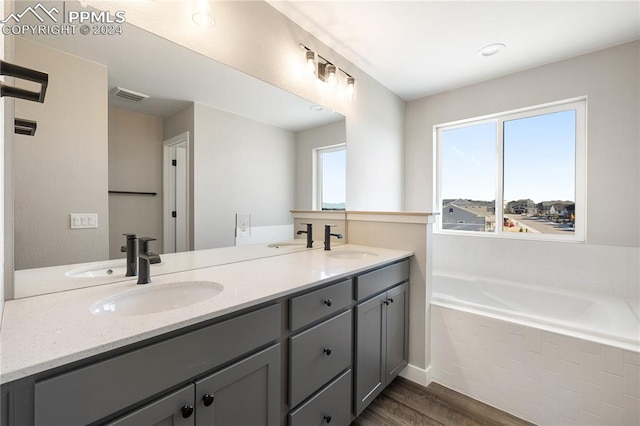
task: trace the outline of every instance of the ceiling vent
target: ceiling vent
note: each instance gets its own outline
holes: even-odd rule
[[[123,99],[128,101],[137,103],[142,102],[148,99],[150,96],[143,94],[127,89],[119,87],[115,87],[112,92],[115,97]]]

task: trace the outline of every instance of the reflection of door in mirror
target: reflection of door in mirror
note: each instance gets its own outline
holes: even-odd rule
[[[164,141],[163,166],[163,194],[165,202],[163,212],[163,227],[164,253],[173,253],[187,251],[189,246],[188,241],[189,227],[188,195],[189,157],[188,153],[189,147],[189,132]]]

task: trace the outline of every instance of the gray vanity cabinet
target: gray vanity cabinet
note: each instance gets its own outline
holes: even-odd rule
[[[280,372],[281,358],[280,343],[272,347],[247,358],[195,383],[196,412],[196,426],[232,426],[241,425],[264,426],[276,426],[280,421],[280,396],[281,390],[280,383],[281,377]]]
[[[280,398],[280,343],[235,363],[228,367],[151,403],[109,424],[109,426],[231,426],[241,425],[264,426],[276,426],[279,422]]]
[[[383,292],[357,304],[355,308],[356,330],[355,363],[355,416],[359,415],[375,398],[399,373],[408,363],[408,282],[408,262],[403,262],[360,277],[357,284],[357,292],[365,297],[370,297],[370,288],[383,289]],[[389,288],[385,291],[382,283],[386,281]],[[399,282],[405,282],[400,285],[395,285]]]
[[[109,424],[109,426],[139,426],[143,425],[158,426],[193,426],[195,423],[195,419],[193,403],[194,393],[194,386],[190,385],[181,389],[147,405]]]

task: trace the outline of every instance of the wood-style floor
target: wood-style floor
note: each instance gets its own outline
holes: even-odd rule
[[[433,425],[456,426],[513,426],[525,425],[529,426],[533,424],[435,383],[431,384],[425,388],[405,379],[398,377],[352,422],[351,426],[378,426],[382,425],[405,426],[429,426]]]

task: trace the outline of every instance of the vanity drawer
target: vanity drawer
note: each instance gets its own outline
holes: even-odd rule
[[[409,277],[409,261],[405,260],[362,275],[356,278],[355,293],[356,300],[361,300],[387,289],[408,279]]]
[[[226,362],[230,361],[279,338],[281,333],[281,304],[277,304],[251,312],[157,343],[57,376],[37,382],[35,386],[35,425],[86,425],[125,408],[185,381],[209,371]]]
[[[297,409],[289,414],[289,426],[299,426],[318,425],[328,423],[332,423],[338,425],[348,425],[351,421],[351,401],[352,375],[351,370],[348,370],[312,398]]]
[[[341,282],[313,292],[290,299],[290,330],[294,330],[334,313],[349,306],[352,300],[352,280],[346,280]]]
[[[352,311],[350,310],[295,336],[290,339],[290,378],[289,397],[290,406],[294,407],[341,372],[350,366],[352,361]]]

